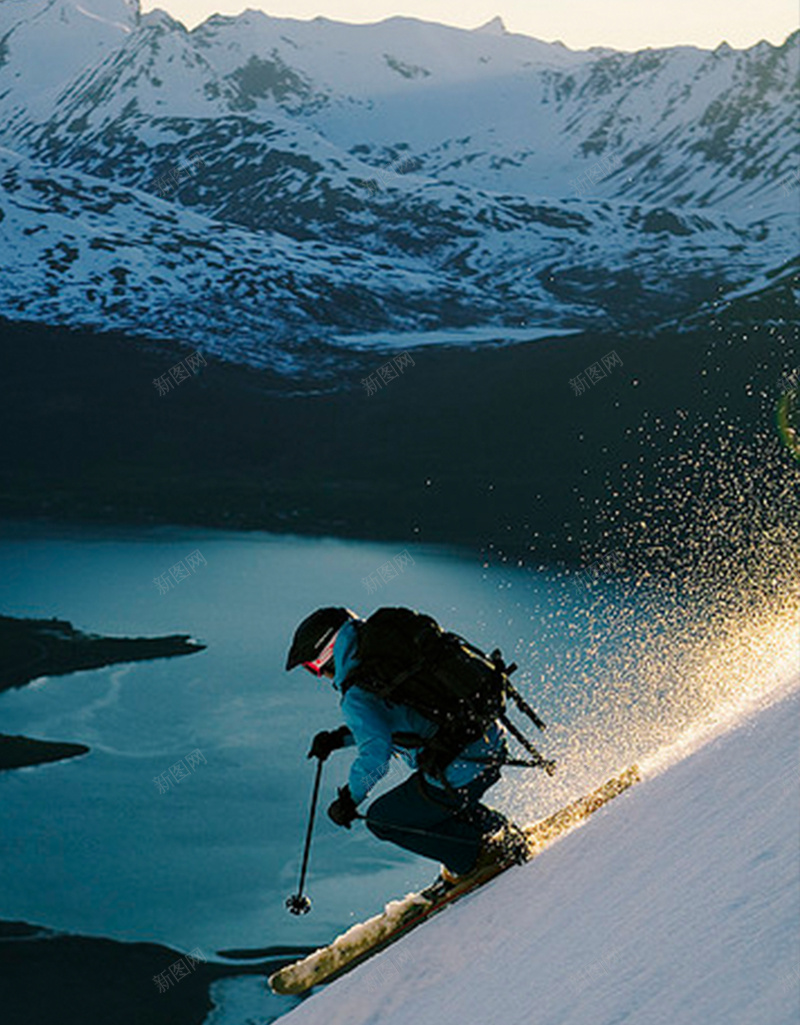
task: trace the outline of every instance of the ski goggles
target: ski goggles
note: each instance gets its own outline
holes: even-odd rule
[[[333,655],[333,651],[338,632],[337,630],[330,640],[321,651],[317,658],[311,661],[302,663],[303,667],[314,675],[318,677],[322,675],[322,671]]]

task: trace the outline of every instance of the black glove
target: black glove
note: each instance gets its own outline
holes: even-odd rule
[[[313,739],[311,748],[306,757],[311,758],[317,758],[324,762],[332,752],[345,746],[351,736],[351,732],[347,726],[342,726],[334,731],[321,731]]]
[[[348,786],[345,786],[338,789],[338,798],[328,807],[328,816],[336,825],[351,828],[351,824],[358,814],[357,809]]]

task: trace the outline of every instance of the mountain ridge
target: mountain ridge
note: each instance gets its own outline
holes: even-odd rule
[[[400,17],[368,25],[272,18],[261,11],[211,17],[191,31],[160,9],[141,15],[137,3],[124,0],[38,0],[34,14],[14,19],[7,9],[0,40],[0,137],[6,168],[0,200],[0,242],[12,287],[0,301],[2,315],[163,335],[163,307],[195,311],[181,322],[201,346],[272,365],[296,365],[282,347],[287,338],[326,340],[330,335],[536,326],[557,330],[626,324],[683,314],[786,263],[798,251],[789,172],[798,147],[791,105],[799,91],[800,31],[778,46],[763,42],[744,50],[680,47],[623,53],[579,51],[502,31],[495,19],[481,29],[465,30]],[[200,222],[217,249],[229,238],[233,267],[249,244],[261,270],[241,271],[269,317],[245,344],[228,345],[188,291]],[[156,268],[150,309],[143,280],[135,297],[125,275],[77,257],[67,264],[43,256],[44,233],[65,232],[52,246],[103,254],[86,228],[100,205],[110,234],[123,236],[137,210],[138,262]],[[43,85],[30,71],[54,48],[56,27],[85,41],[76,57],[60,36],[64,56]],[[232,300],[231,323],[239,318],[226,274],[207,270],[206,293]],[[20,207],[16,176],[23,165],[31,169],[26,191],[40,200]],[[182,244],[176,247],[160,228],[166,212]],[[273,302],[302,263],[303,273],[276,307]],[[114,315],[121,306],[138,311],[131,319]],[[141,203],[140,193],[167,204]],[[120,248],[118,264],[134,257]],[[63,226],[63,206],[75,227]]]

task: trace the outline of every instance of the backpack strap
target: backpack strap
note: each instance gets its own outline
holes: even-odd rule
[[[424,667],[426,660],[421,658],[409,668],[399,673],[390,680],[377,687],[373,686],[369,690],[374,696],[390,702],[392,693],[408,679],[414,676]],[[342,682],[340,690],[343,697],[349,688],[359,683],[359,678],[367,675],[369,670],[356,665]]]
[[[357,661],[358,655],[358,645],[361,632],[363,625],[363,621],[359,620],[350,620],[356,632],[356,663],[350,670],[347,675],[342,681],[340,685],[340,691],[342,700],[350,688],[357,683],[356,676],[359,666]]]

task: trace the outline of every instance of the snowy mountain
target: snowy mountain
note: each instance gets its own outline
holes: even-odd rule
[[[296,366],[300,347],[370,333],[380,343],[398,332],[458,331],[468,328],[565,329],[633,324],[683,313],[786,263],[797,251],[792,169],[798,149],[794,117],[800,32],[778,47],[762,42],[746,51],[684,47],[627,54],[603,50],[580,52],[506,32],[499,18],[472,32],[401,18],[358,27],[317,18],[306,23],[248,11],[237,17],[214,16],[191,32],[159,10],[141,17],[135,0],[29,0],[0,8],[0,100],[3,192],[0,196],[0,315],[172,338],[261,365]]]

